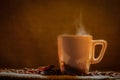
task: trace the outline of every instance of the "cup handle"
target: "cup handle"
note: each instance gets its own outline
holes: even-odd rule
[[[92,53],[92,57],[91,64],[95,64],[100,62],[102,59],[104,55],[105,51],[107,47],[107,41],[103,40],[93,40],[93,46]],[[98,57],[96,59],[94,55],[95,55],[95,46],[98,45],[102,45],[102,48]]]

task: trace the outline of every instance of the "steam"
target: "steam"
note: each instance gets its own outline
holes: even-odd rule
[[[80,35],[88,35],[90,34],[86,31],[82,21],[82,14],[80,12],[80,19],[77,21],[79,22],[77,27],[76,25],[77,33],[75,34]]]
[[[82,18],[82,14],[80,12],[80,18],[75,21],[76,31],[76,35],[89,35],[91,34],[87,32],[84,25],[82,21],[83,21]],[[63,33],[65,34],[61,34],[64,35],[70,35],[67,33]]]
[[[86,32],[85,28],[81,23],[80,26],[77,30],[77,35],[88,35],[90,34]]]

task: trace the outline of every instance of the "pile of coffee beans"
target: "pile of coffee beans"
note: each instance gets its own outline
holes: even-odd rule
[[[47,75],[61,75],[61,73],[60,69],[56,69],[54,65],[50,65],[46,66],[40,67],[36,69],[25,68],[23,69],[5,69],[7,68],[3,69],[0,69],[0,72],[5,72],[10,73],[10,72],[14,73],[25,74],[34,74]]]
[[[46,75],[72,75],[76,76],[74,75],[87,76],[101,76],[101,75],[105,76],[116,77],[120,77],[120,73],[110,71],[108,72],[100,72],[98,71],[90,72],[87,74],[81,74],[83,73],[79,74],[75,73],[69,74],[69,72],[63,73],[61,73],[60,69],[55,68],[55,66],[53,65],[50,65],[46,66],[40,67],[36,69],[23,68],[25,69],[0,69],[0,72],[5,72],[10,73],[10,72],[14,73],[23,74],[33,74]]]

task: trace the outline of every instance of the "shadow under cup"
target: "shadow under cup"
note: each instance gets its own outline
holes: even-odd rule
[[[94,64],[100,62],[103,57],[105,50],[107,46],[107,42],[104,40],[93,40],[91,35],[62,35],[58,36],[58,54],[59,58],[60,68],[63,73],[72,74],[83,74],[84,72],[86,75],[89,70],[90,64]],[[102,45],[102,48],[98,58],[94,58],[94,53],[95,49],[94,51],[96,45]]]

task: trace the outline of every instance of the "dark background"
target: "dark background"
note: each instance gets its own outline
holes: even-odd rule
[[[57,45],[57,36],[61,34],[67,33],[68,34],[76,34],[76,26],[78,26],[80,17],[80,13],[82,13],[82,21],[84,25],[87,32],[94,36],[94,39],[104,39],[108,41],[108,45],[107,50],[102,61],[99,63],[91,66],[91,70],[111,70],[120,71],[120,33],[119,29],[120,25],[120,4],[119,0],[1,0],[0,3],[0,67],[3,68],[25,68],[23,67],[35,68],[46,65],[53,64],[58,66]]]

